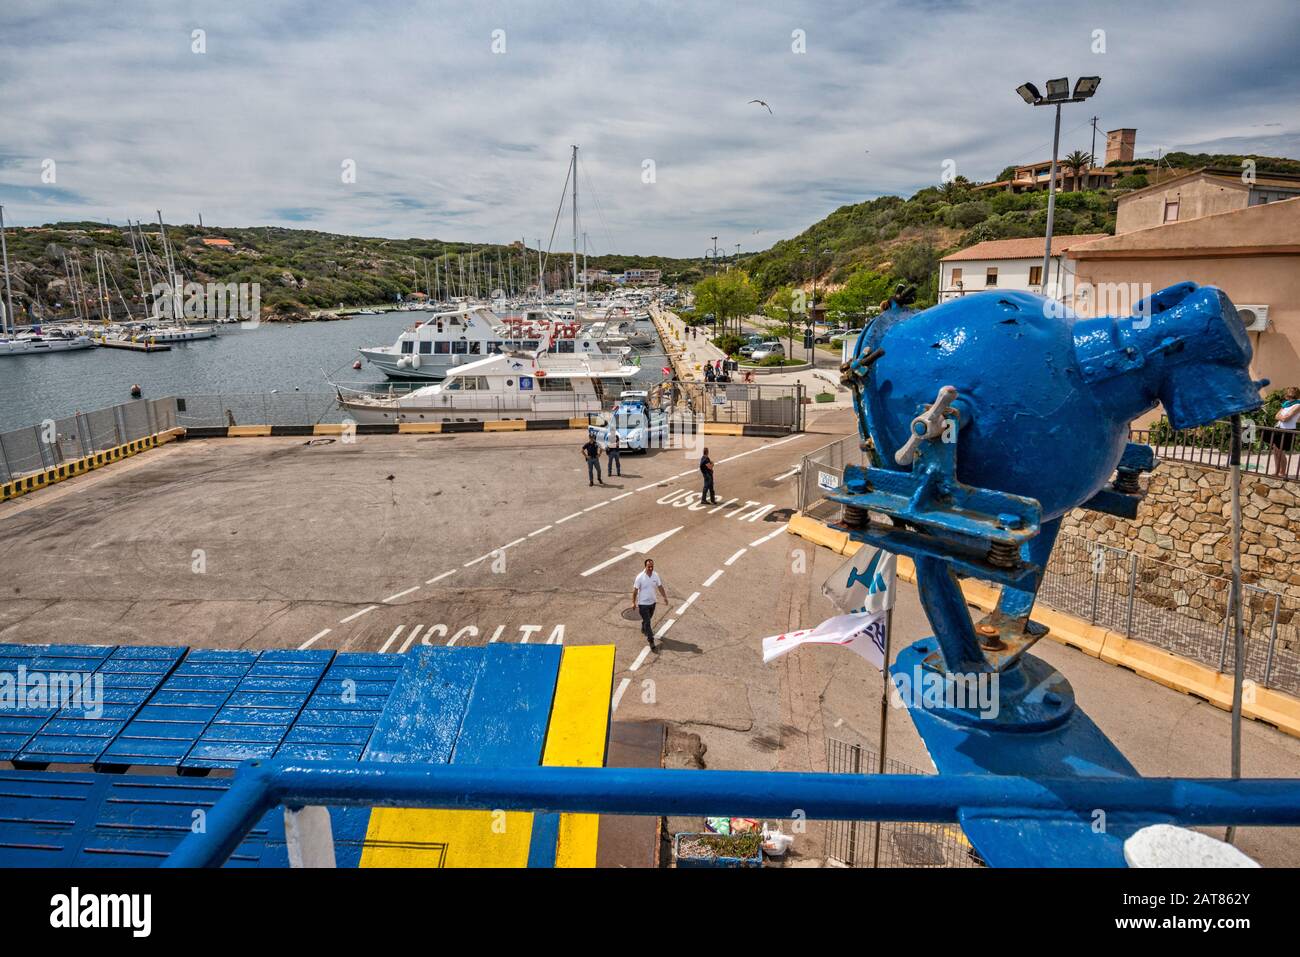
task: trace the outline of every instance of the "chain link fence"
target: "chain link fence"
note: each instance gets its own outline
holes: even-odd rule
[[[980,867],[984,864],[957,824],[854,821],[827,821],[825,825],[825,855],[827,859],[851,867],[936,868]],[[832,774],[875,774],[879,766],[878,754],[874,749],[828,737],[826,745],[827,769]],[[886,774],[930,774],[889,758],[886,762]],[[879,834],[878,860],[876,850],[877,830]]]
[[[122,444],[178,426],[175,399],[159,399],[140,399],[101,409],[43,421],[33,426],[0,433],[0,481],[7,481],[67,463]]]

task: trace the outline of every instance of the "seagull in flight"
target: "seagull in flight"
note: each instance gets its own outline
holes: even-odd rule
[[[758,104],[764,106],[768,111],[770,115],[773,112],[770,107],[765,101],[758,99],[753,99],[748,103],[754,104]]]

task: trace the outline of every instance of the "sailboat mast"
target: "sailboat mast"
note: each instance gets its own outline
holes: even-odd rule
[[[577,166],[578,146],[573,144],[572,152],[572,273],[574,296],[574,317],[577,318],[578,293],[577,251],[578,247],[578,195]]]
[[[8,335],[15,324],[15,318],[13,312],[12,296],[3,217],[3,206],[0,204],[0,257],[3,261],[5,292],[5,314],[0,325],[0,335]]]

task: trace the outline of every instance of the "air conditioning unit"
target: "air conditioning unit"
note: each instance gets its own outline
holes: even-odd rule
[[[1236,305],[1237,312],[1248,332],[1263,332],[1270,328],[1269,305]]]

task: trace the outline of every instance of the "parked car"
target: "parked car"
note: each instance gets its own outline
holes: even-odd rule
[[[740,347],[739,352],[741,356],[748,357],[752,355],[752,354],[759,344],[751,342]]]
[[[785,358],[785,350],[781,343],[774,341],[768,341],[761,344],[751,352],[750,357],[754,362],[760,362],[772,356],[776,356],[781,358]]]

